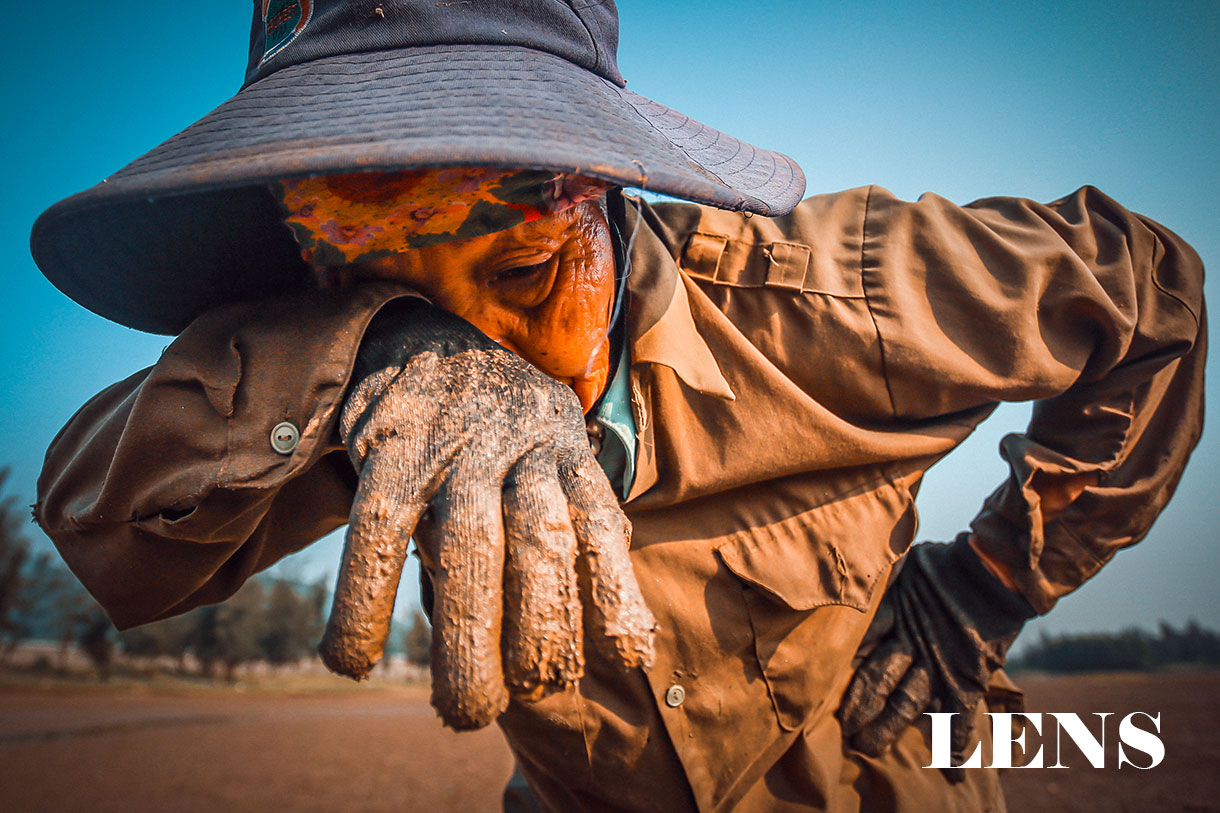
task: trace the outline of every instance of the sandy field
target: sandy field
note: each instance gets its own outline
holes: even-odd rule
[[[106,687],[8,686],[0,689],[0,811],[403,811],[496,810],[501,786],[511,771],[511,758],[497,730],[458,735],[443,729],[428,705],[424,688],[387,686],[294,694],[249,687],[243,690],[154,688],[131,685]],[[1167,754],[1163,764],[1152,771],[1092,769],[1078,756],[1065,758],[1072,769],[1011,771],[1005,777],[1011,811],[1220,811],[1220,673],[1176,673],[1155,675],[1107,675],[1064,678],[1025,677],[1030,711],[1160,711]]]
[[[400,811],[495,810],[513,761],[497,728],[460,736],[442,727],[421,688],[377,689],[300,696],[212,691],[162,693],[133,688],[97,689],[83,692],[10,690],[0,694],[0,811],[21,811]]]
[[[1026,693],[1026,711],[1091,713],[1112,712],[1106,727],[1106,768],[1093,769],[1081,753],[1068,744],[1062,761],[1069,769],[1014,770],[1005,772],[1003,780],[1010,811],[1061,811],[1068,813],[1103,811],[1118,813],[1159,813],[1163,811],[1220,811],[1220,672],[1181,672],[1153,674],[1125,673],[1065,677],[1017,676],[1016,680]],[[1161,713],[1161,738],[1165,748],[1164,762],[1149,771],[1126,766],[1118,770],[1116,753],[1119,718],[1134,711]],[[1146,755],[1128,748],[1128,756],[1140,765],[1148,764]],[[1094,721],[1089,726],[1095,733],[1100,730]]]

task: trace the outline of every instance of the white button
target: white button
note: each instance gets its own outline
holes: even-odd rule
[[[680,685],[672,685],[666,692],[665,697],[665,701],[668,706],[675,708],[681,705],[684,701],[686,693],[684,688]]]
[[[300,433],[297,427],[289,421],[278,423],[273,429],[270,436],[270,442],[274,451],[282,455],[290,455],[297,448],[300,438]]]

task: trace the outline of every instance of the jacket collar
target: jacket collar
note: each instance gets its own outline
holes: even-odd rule
[[[646,224],[633,206],[628,205],[626,211],[626,228],[632,245],[630,270],[627,285],[628,292],[627,335],[630,344],[632,364],[649,363],[668,367],[689,387],[702,393],[730,400],[735,397],[711,351],[695,325],[689,297],[694,284],[679,268],[672,254]]]
[[[706,342],[698,331],[692,314],[690,298],[694,284],[679,268],[674,256],[657,234],[650,229],[635,207],[627,205],[625,224],[631,245],[627,297],[626,328],[630,354],[632,410],[636,425],[635,476],[625,499],[629,502],[644,493],[656,483],[659,477],[652,404],[647,398],[648,388],[642,385],[641,374],[646,365],[667,366],[687,386],[702,394],[734,401],[735,396]]]

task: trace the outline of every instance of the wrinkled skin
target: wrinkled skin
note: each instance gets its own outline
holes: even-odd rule
[[[604,387],[605,371],[591,376],[589,359],[608,358],[604,347],[613,292],[613,266],[600,207],[584,205],[503,233],[407,252],[350,272],[365,278],[391,278],[411,284],[446,310],[415,302],[377,321],[362,345],[351,391],[341,415],[341,435],[360,476],[333,608],[320,651],[329,668],[360,679],[380,660],[408,542],[413,534],[434,584],[433,703],[447,724],[460,730],[485,726],[505,709],[510,695],[529,701],[573,684],[583,673],[585,639],[608,661],[629,668],[651,663],[654,621],[643,601],[627,555],[631,528],[590,449],[582,414]],[[451,313],[467,313],[485,332]]]
[[[607,220],[600,202],[588,200],[560,213],[493,234],[405,251],[342,269],[345,284],[365,280],[391,280],[409,285],[430,299],[433,304],[470,322],[488,336],[574,390],[586,412],[605,388],[609,370],[609,329],[614,301],[614,261]]]

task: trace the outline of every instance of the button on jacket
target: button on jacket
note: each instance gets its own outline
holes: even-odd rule
[[[959,207],[930,194],[910,204],[875,186],[807,199],[791,215],[771,220],[689,204],[629,206],[625,234],[634,233],[627,306],[631,399],[637,434],[636,474],[624,504],[634,526],[632,557],[643,592],[660,625],[656,664],[644,674],[592,661],[578,688],[534,704],[514,704],[500,720],[522,768],[544,803],[559,809],[1003,809],[993,771],[970,771],[968,781],[952,786],[928,765],[927,732],[912,727],[885,758],[872,759],[845,748],[834,713],[852,670],[852,658],[894,567],[915,536],[914,495],[924,472],[965,438],[1002,401],[1037,400],[1029,430],[1005,437],[1001,450],[1012,470],[971,523],[982,551],[1008,569],[1024,597],[1042,613],[1092,575],[1118,550],[1139,540],[1170,497],[1201,428],[1205,339],[1201,262],[1177,236],[1088,187],[1049,205],[998,197]],[[36,516],[80,578],[123,628],[230,596],[250,575],[345,523],[356,479],[334,427],[363,329],[382,305],[404,291],[380,284],[299,294],[210,311],[190,326],[153,367],[111,387],[86,404],[54,440],[40,482]],[[1100,479],[1053,522],[1043,522],[1036,488],[1091,471]],[[299,435],[285,455],[268,440],[282,423]]]

